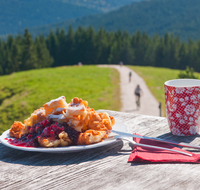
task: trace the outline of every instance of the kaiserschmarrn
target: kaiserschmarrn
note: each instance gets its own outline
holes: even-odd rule
[[[30,116],[30,117],[24,120],[24,123],[17,121],[14,122],[9,131],[9,136],[16,138],[13,140],[9,140],[10,143],[19,146],[49,147],[53,147],[75,145],[87,145],[99,142],[108,136],[109,131],[115,123],[115,119],[107,113],[103,113],[97,112],[93,109],[88,106],[88,102],[83,100],[76,97],[68,104],[64,96],[62,96],[46,103],[40,108],[34,111]]]

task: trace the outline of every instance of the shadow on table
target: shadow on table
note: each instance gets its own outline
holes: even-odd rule
[[[99,160],[104,158],[110,156],[116,157],[120,155],[126,155],[128,151],[124,150],[122,150],[123,146],[123,142],[121,141],[117,141],[117,142],[104,146],[87,150],[73,153],[51,153],[31,152],[13,149],[5,146],[0,143],[0,161],[8,163],[37,166],[48,166],[63,165],[78,164],[83,162]],[[129,155],[130,153],[131,149],[130,151],[129,149]]]
[[[191,142],[195,140],[195,139],[200,137],[200,135],[199,134],[192,136],[178,136],[174,135],[169,132],[169,133],[164,134],[156,137],[158,138],[168,140],[177,142],[181,142],[185,143],[192,144]],[[180,147],[180,148],[184,148],[186,150],[191,151],[195,153],[200,153],[200,149],[196,149],[184,147]],[[195,145],[200,146],[200,140],[197,141],[199,142],[194,144]]]
[[[169,132],[170,133],[166,133],[156,137],[158,138],[168,140],[180,142],[190,143],[191,142],[198,137],[200,137],[200,136],[199,134],[192,136],[178,136],[174,135]]]

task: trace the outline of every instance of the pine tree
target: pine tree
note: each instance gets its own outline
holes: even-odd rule
[[[145,52],[144,55],[144,65],[147,66],[154,66],[155,64],[155,51],[157,46],[151,41],[149,41],[148,47]]]
[[[171,64],[170,55],[170,38],[168,33],[166,33],[164,37],[164,58],[162,63],[162,67],[166,67],[167,69],[167,67],[170,68],[172,63]]]
[[[36,37],[35,44],[37,59],[37,68],[41,68],[50,67],[53,63],[53,58],[51,57],[49,52],[46,46],[45,40],[43,36],[39,36],[41,37]]]
[[[7,73],[5,71],[6,67],[6,56],[7,58],[6,53],[7,49],[6,42],[2,42],[1,47],[1,52],[0,50],[1,58],[1,63],[2,73],[5,74]]]
[[[145,65],[150,66],[155,66],[156,56],[156,51],[158,46],[160,42],[158,41],[160,40],[158,35],[157,34],[151,39],[153,40],[149,39],[148,47],[144,56],[144,61]]]
[[[3,75],[4,74],[3,67],[3,43],[0,39],[0,75]]]
[[[14,41],[13,36],[12,35],[8,35],[7,42],[8,43],[6,43],[8,48],[11,49],[12,45]]]
[[[159,43],[157,47],[156,46],[155,55],[155,66],[158,67],[164,67],[165,52],[164,38],[163,40],[162,36],[159,41]]]
[[[171,35],[170,46],[170,53],[169,51],[170,55],[170,61],[171,65],[170,63],[170,68],[176,69],[177,67],[178,69],[179,59],[179,55],[180,41],[178,35],[175,39],[173,36],[174,35]]]
[[[20,64],[19,57],[19,49],[16,43],[13,43],[11,47],[11,57],[13,64],[13,71],[15,72],[19,71]]]
[[[90,65],[95,63],[95,33],[93,28],[91,27],[89,27],[86,32],[87,34],[87,36],[85,40],[85,53],[84,55],[86,64]]]
[[[141,34],[138,30],[132,37],[131,41],[131,45],[135,53],[135,57],[134,60],[135,64],[140,65],[145,65],[145,61],[144,58],[147,51],[148,50],[149,42],[150,41],[148,35],[145,33]]]
[[[69,26],[69,27],[66,37],[66,41],[65,45],[66,47],[65,51],[66,59],[66,64],[68,65],[72,65],[76,64],[74,58],[75,54],[74,53],[74,49],[75,39],[74,34],[75,36],[72,26]]]
[[[131,46],[131,42],[129,33],[126,31],[125,31],[122,36],[122,41],[119,54],[120,54],[120,60],[124,63],[128,65],[133,65],[134,63],[134,51],[132,47]]]
[[[66,63],[66,57],[67,59],[66,53],[67,49],[66,44],[66,37],[64,29],[61,30],[61,32],[58,28],[57,30],[56,34],[57,32],[58,45],[57,54],[58,52],[57,66],[65,65]]]
[[[120,62],[121,60],[120,61],[119,49],[117,41],[115,41],[112,45],[110,51],[110,53],[108,59],[108,63],[111,64],[115,64]]]
[[[47,36],[46,42],[48,50],[49,50],[51,58],[52,57],[54,61],[54,62],[52,66],[55,67],[59,65],[58,56],[58,40],[56,36],[55,35],[51,29],[49,36]]]
[[[110,51],[109,50],[109,43],[108,36],[109,34],[101,27],[98,31],[95,37],[95,64],[108,64],[108,59]]]
[[[111,64],[116,64],[120,62],[121,60],[122,62],[121,57],[121,52],[123,41],[123,36],[121,30],[119,30],[114,34],[114,38],[111,44],[109,57],[108,58],[108,63]]]
[[[14,66],[11,59],[11,50],[10,52],[8,45],[5,52],[5,59],[6,57],[5,62],[5,74],[9,74],[13,72],[14,70]]]
[[[188,67],[188,62],[187,57],[188,59],[187,50],[187,46],[185,42],[182,42],[179,50],[179,69],[186,69],[187,65]]]
[[[0,76],[4,74],[3,71],[1,64],[0,65]]]
[[[198,67],[196,64],[196,60],[197,60],[199,55],[196,54],[197,49],[196,45],[192,39],[191,38],[188,40],[187,49],[188,49],[187,58],[188,64],[186,64],[190,67],[194,67],[195,69],[196,65]]]
[[[74,51],[75,53],[74,60],[77,65],[78,62],[82,62],[83,64],[87,64],[87,60],[85,60],[85,42],[87,38],[87,33],[85,28],[84,30],[84,28],[80,26],[80,28],[79,26],[75,33],[75,38]]]
[[[196,46],[194,55],[194,59],[193,59],[195,62],[195,64],[193,64],[193,69],[194,67],[197,72],[200,72],[200,55],[199,57],[200,53],[200,41],[199,39],[196,43]]]
[[[34,69],[38,67],[37,62],[36,52],[34,47],[33,40],[30,33],[29,34],[28,29],[25,29],[24,37],[23,40],[22,49],[21,62],[20,69],[23,70],[27,70]]]

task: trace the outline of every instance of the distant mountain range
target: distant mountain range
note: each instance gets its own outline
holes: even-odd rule
[[[15,34],[19,31],[25,29],[25,27],[30,28],[42,26],[63,21],[67,19],[72,19],[81,17],[86,15],[90,15],[108,12],[109,11],[123,6],[129,4],[133,2],[142,1],[140,0],[81,0],[0,0],[0,35]]]
[[[49,34],[50,29],[56,30],[57,27],[66,29],[67,31],[70,24],[75,30],[79,26],[87,27],[92,25],[96,31],[101,27],[102,27],[108,31],[115,31],[119,29],[128,31],[131,34],[138,30],[145,32],[152,36],[155,34],[163,35],[167,32],[172,33],[175,35],[179,35],[182,40],[187,40],[191,37],[195,40],[200,38],[200,0],[152,0],[150,1],[143,1],[122,7],[122,8],[103,14],[84,16],[80,18],[74,19],[70,19],[60,22],[53,24],[35,28],[30,29],[30,31],[34,36],[40,33],[45,34]]]
[[[77,5],[93,9],[99,10],[104,12],[108,12],[112,10],[115,10],[123,6],[130,4],[134,2],[138,2],[143,0],[60,0],[58,1],[67,2],[71,4],[76,5]]]
[[[145,32],[151,36],[155,34],[163,35],[167,32],[172,33],[175,35],[179,35],[182,40],[187,40],[191,37],[195,40],[200,39],[200,0],[122,0],[45,0],[0,0],[0,36],[8,34],[23,34],[25,28],[27,27],[33,36],[40,34],[48,35],[51,29],[55,31],[58,27],[63,28],[67,31],[70,24],[76,30],[78,26],[82,26],[86,28],[92,26],[96,31],[101,27],[108,31],[116,31],[119,29],[128,31],[131,34],[138,30]]]

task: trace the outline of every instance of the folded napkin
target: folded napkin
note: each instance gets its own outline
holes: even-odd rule
[[[146,163],[157,162],[167,163],[171,162],[175,163],[186,162],[200,163],[200,154],[198,154],[192,153],[165,143],[157,142],[158,141],[148,140],[144,139],[134,138],[135,142],[143,144],[153,145],[154,146],[158,146],[171,149],[178,150],[184,152],[186,152],[192,154],[192,156],[189,156],[174,152],[166,150],[162,150],[144,147],[135,146],[134,145],[133,150],[128,160],[128,162],[148,162]]]

